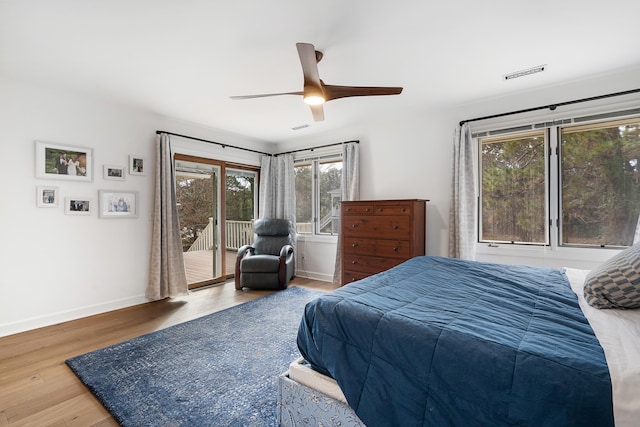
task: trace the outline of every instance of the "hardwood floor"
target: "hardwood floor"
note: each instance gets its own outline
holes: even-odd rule
[[[149,303],[0,338],[0,426],[36,426],[40,427],[87,426],[118,426],[116,422],[63,362],[68,358],[189,320],[273,293],[273,291],[246,290],[236,291],[231,281],[221,285],[192,292],[188,297]],[[289,285],[327,291],[337,288],[331,283],[296,277]]]

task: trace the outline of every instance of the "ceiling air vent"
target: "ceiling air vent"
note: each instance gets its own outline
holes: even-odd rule
[[[295,131],[296,130],[300,130],[311,126],[308,124],[304,124],[302,125],[297,126],[290,128]]]
[[[510,73],[503,76],[503,80],[507,81],[510,80],[520,77],[542,72],[543,70],[544,72],[547,67],[547,65],[542,65]]]

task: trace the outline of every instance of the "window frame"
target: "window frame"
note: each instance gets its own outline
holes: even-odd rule
[[[320,215],[320,180],[319,176],[321,163],[339,162],[343,162],[343,158],[341,149],[335,149],[330,150],[326,150],[314,156],[309,156],[310,153],[294,155],[294,168],[300,166],[311,165],[311,189],[312,193],[311,197],[312,209],[312,232],[298,232],[299,237],[323,240],[326,239],[337,240],[338,233],[334,234],[328,233],[321,233],[319,229]],[[296,222],[299,220],[296,217]]]
[[[521,250],[523,254],[515,256],[527,256],[531,253],[541,253],[544,258],[548,250],[569,255],[566,259],[576,258],[586,255],[585,262],[601,258],[598,254],[605,250],[621,251],[628,246],[562,243],[562,164],[560,143],[562,129],[585,127],[592,127],[597,129],[599,125],[606,126],[613,123],[635,121],[640,123],[640,109],[632,109],[567,119],[556,120],[508,128],[495,128],[472,134],[476,141],[478,167],[476,176],[478,184],[478,213],[477,240],[479,252],[485,254],[498,253],[500,246]],[[517,137],[537,130],[544,130],[546,134],[545,176],[546,186],[546,219],[548,240],[547,244],[537,243],[498,241],[483,239],[482,230],[482,146],[483,140],[492,139],[499,140],[498,135]]]
[[[478,228],[478,243],[495,244],[531,245],[536,246],[549,246],[551,241],[550,224],[550,217],[551,211],[550,207],[551,191],[551,186],[548,178],[550,174],[550,141],[548,129],[533,129],[516,132],[507,132],[489,136],[478,138],[477,150],[478,156]],[[509,241],[483,238],[483,184],[482,149],[483,144],[519,139],[539,135],[544,138],[544,166],[545,190],[544,199],[545,207],[544,230],[545,242]]]

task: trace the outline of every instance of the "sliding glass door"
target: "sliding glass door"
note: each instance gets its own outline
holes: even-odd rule
[[[257,198],[258,190],[257,185],[258,171],[234,168],[227,168],[225,175],[225,231],[227,275],[232,276],[235,272],[235,262],[238,249],[245,245],[253,243],[254,232],[253,223],[257,215]]]
[[[219,161],[176,154],[175,158],[176,180],[176,192],[185,266],[189,289],[223,282],[234,275],[237,250],[242,246],[253,242],[253,223],[257,213],[257,192],[258,170],[247,166],[233,165]]]
[[[176,156],[175,164],[176,174],[176,194],[187,280],[190,288],[211,284],[223,279],[220,220],[221,212],[221,198],[220,183],[221,169],[220,165],[211,164],[180,159]]]

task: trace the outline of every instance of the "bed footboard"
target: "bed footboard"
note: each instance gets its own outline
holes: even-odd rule
[[[278,382],[278,408],[277,413],[278,425],[282,427],[323,426],[366,427],[349,406],[322,393],[290,379],[287,371],[280,376]]]

